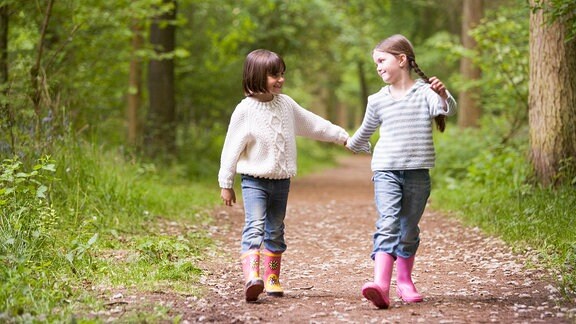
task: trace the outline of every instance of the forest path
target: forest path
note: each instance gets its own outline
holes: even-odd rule
[[[457,220],[427,209],[421,221],[421,242],[414,271],[414,279],[419,291],[426,297],[423,303],[405,304],[396,297],[393,275],[391,293],[392,308],[380,311],[360,295],[362,285],[373,278],[373,262],[369,257],[372,246],[371,238],[376,218],[371,179],[370,156],[355,155],[342,158],[338,167],[304,177],[296,177],[292,182],[286,222],[286,237],[288,248],[283,257],[281,281],[285,291],[285,298],[273,298],[263,294],[257,303],[246,303],[243,299],[243,280],[238,258],[240,237],[243,224],[243,211],[241,201],[233,207],[222,207],[217,212],[217,225],[213,231],[218,243],[214,256],[203,265],[208,274],[201,279],[207,290],[204,298],[189,300],[179,310],[178,303],[172,305],[174,314],[182,314],[182,320],[191,322],[246,323],[411,323],[574,323],[575,306],[561,306],[559,293],[549,279],[550,275],[541,269],[524,267],[528,263],[537,264],[535,255],[516,255],[500,240],[485,236],[479,229],[466,227]]]

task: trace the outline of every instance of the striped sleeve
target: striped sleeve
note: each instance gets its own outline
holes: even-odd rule
[[[356,153],[364,152],[365,153],[370,153],[371,149],[370,138],[378,128],[380,126],[381,122],[375,110],[376,108],[369,101],[363,121],[360,127],[355,133],[348,141],[346,145],[347,148]]]

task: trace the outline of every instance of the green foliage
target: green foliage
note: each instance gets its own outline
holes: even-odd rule
[[[454,96],[455,93],[450,79],[453,75],[458,75],[459,71],[459,62],[460,56],[454,55],[451,51],[447,49],[447,44],[459,43],[458,37],[445,31],[441,31],[433,35],[421,44],[416,46],[415,50],[419,67],[425,72],[427,76],[436,76],[447,84],[450,84],[450,88]]]
[[[435,138],[436,158],[436,166],[432,171],[432,175],[437,174],[441,175],[433,182],[433,187],[456,189],[459,181],[466,176],[471,160],[477,156],[478,152],[486,150],[486,143],[490,143],[498,135],[491,133],[481,133],[474,129],[466,129],[461,131],[454,127],[448,127],[444,134],[436,134]],[[449,140],[451,138],[458,138],[458,146]],[[462,147],[466,148],[465,150],[459,149]]]
[[[478,50],[482,55],[474,59],[474,63],[478,65],[483,72],[482,80],[478,82],[482,85],[482,93],[486,93],[489,99],[483,100],[483,106],[489,108],[488,112],[494,115],[521,116],[515,118],[527,119],[528,82],[529,32],[528,24],[525,18],[527,10],[498,9],[498,13],[489,13],[494,17],[488,16],[481,25],[474,29],[471,34],[477,42]]]
[[[112,227],[116,224],[122,224],[119,226],[130,226],[135,223],[119,221],[121,215],[136,219],[146,219],[145,207],[142,203],[144,193],[146,189],[136,185],[138,181],[146,176],[139,165],[135,163],[124,163],[122,155],[108,152],[89,144],[75,143],[71,141],[66,143],[58,153],[62,166],[58,171],[58,176],[61,180],[55,188],[59,196],[70,198],[56,202],[60,209],[68,211],[73,216],[70,220],[72,227],[87,226],[97,229],[104,229]]]
[[[36,228],[29,229],[33,232],[39,228],[46,227],[42,225],[54,211],[50,205],[48,197],[49,187],[54,180],[53,175],[55,171],[55,165],[49,157],[44,157],[39,160],[39,163],[33,166],[31,172],[26,172],[22,169],[24,164],[17,158],[2,160],[1,169],[2,173],[0,177],[0,205],[2,208],[1,215],[3,220],[13,216],[28,215],[37,220]],[[51,224],[45,224],[49,228]],[[21,226],[15,226],[20,230]]]
[[[359,89],[358,73],[367,74],[369,88],[376,89],[382,84],[373,71],[370,53],[375,43],[389,34],[381,34],[383,29],[415,36],[416,48],[420,46],[418,24],[428,24],[426,30],[446,29],[447,23],[444,19],[422,18],[442,15],[421,15],[420,19],[408,19],[426,12],[445,12],[445,6],[425,1],[401,5],[392,1],[377,2],[305,1],[280,2],[276,1],[210,1],[184,0],[178,2],[177,33],[177,49],[168,55],[175,58],[175,67],[178,134],[185,134],[178,141],[181,161],[191,157],[189,148],[199,142],[196,137],[211,144],[212,127],[225,127],[233,108],[242,97],[241,84],[242,61],[249,51],[258,47],[265,47],[277,51],[285,57],[289,67],[286,92],[314,111],[324,111],[340,102],[356,107],[364,98]],[[52,142],[70,131],[83,136],[97,134],[102,144],[116,146],[124,144],[124,112],[126,94],[135,92],[128,85],[129,60],[138,57],[144,70],[152,54],[148,40],[149,19],[165,9],[158,0],[148,0],[104,2],[97,0],[78,1],[64,0],[55,3],[51,14],[42,56],[38,57],[39,39],[47,3],[17,3],[11,7],[9,38],[10,91],[8,99],[15,124],[2,119],[2,128],[10,128],[14,134],[15,144],[3,132],[0,136],[0,151],[35,155],[51,151]],[[42,99],[38,111],[31,109],[31,95],[35,90],[29,78],[29,70],[40,57]],[[134,53],[130,42],[135,32],[141,33],[145,41],[144,48]],[[318,91],[326,86],[334,92],[316,99]],[[138,114],[141,123],[145,120],[147,104],[143,104]],[[146,103],[147,91],[144,73],[142,100]],[[189,170],[188,174],[198,174],[203,170]],[[142,26],[142,31],[134,31],[131,26]],[[398,10],[407,5],[411,10]],[[405,24],[406,20],[419,23]]]
[[[482,151],[482,154],[475,157],[470,161],[465,180],[473,186],[477,186],[497,188],[501,186],[502,183],[507,182],[510,187],[515,191],[519,190],[521,186],[526,183],[527,179],[526,160],[524,155],[525,147],[520,148],[508,146],[493,146],[488,150]]]
[[[181,146],[180,154],[180,164],[185,168],[183,176],[189,179],[213,179],[218,172],[219,164],[214,162],[220,162],[220,156],[227,130],[227,125],[216,123],[208,127],[203,127],[199,126],[185,129],[178,135],[179,139],[179,146]]]
[[[197,281],[201,272],[197,265],[199,257],[212,244],[204,229],[211,223],[205,212],[218,201],[218,191],[211,185],[190,182],[180,177],[178,172],[160,171],[153,165],[127,161],[119,154],[86,144],[80,144],[69,141],[52,157],[46,157],[26,170],[25,163],[16,158],[4,160],[1,167],[0,188],[1,213],[0,224],[0,277],[7,279],[0,282],[0,312],[10,317],[41,319],[67,318],[75,309],[91,299],[88,292],[78,288],[86,284],[116,286],[137,286],[152,289],[167,289],[187,293],[198,292]],[[93,300],[93,308],[100,307]]]
[[[541,0],[534,0],[534,6],[531,8],[534,13],[539,10],[543,10],[545,15],[546,15],[548,24],[551,24],[557,22],[564,24],[566,31],[566,42],[570,41],[576,37],[576,3],[572,0],[551,0],[547,1]]]
[[[488,11],[480,24],[470,32],[477,44],[475,51],[466,50],[457,42],[441,42],[440,47],[448,52],[449,57],[459,59],[464,56],[472,59],[473,63],[481,69],[482,75],[479,80],[463,81],[458,74],[451,79],[454,86],[453,93],[476,87],[480,89],[481,94],[477,99],[481,104],[483,116],[481,124],[490,127],[496,123],[505,123],[506,132],[500,135],[507,140],[518,128],[527,123],[528,109],[527,104],[528,100],[529,56],[529,20],[525,18],[530,14],[524,2],[516,1],[514,5],[509,7],[500,7]]]
[[[542,260],[550,267],[559,270],[562,288],[567,295],[576,293],[576,279],[573,275],[574,265],[574,248],[576,244],[576,224],[573,217],[573,212],[576,208],[576,186],[566,186],[556,189],[533,186],[530,182],[529,162],[526,157],[527,143],[520,141],[503,146],[494,141],[494,136],[482,134],[483,130],[467,130],[465,133],[451,127],[445,135],[437,137],[437,166],[432,173],[435,186],[432,196],[433,208],[450,211],[471,226],[478,226],[488,233],[499,236],[519,250],[530,249],[538,251]]]
[[[60,222],[57,211],[51,204],[51,189],[54,181],[55,163],[50,157],[43,157],[28,170],[22,161],[16,157],[2,161],[0,168],[0,277],[4,279],[0,280],[0,309],[12,315],[34,312],[46,313],[50,312],[55,300],[63,300],[69,293],[69,287],[65,281],[56,283],[55,278],[59,276],[54,270],[61,262],[54,248]]]

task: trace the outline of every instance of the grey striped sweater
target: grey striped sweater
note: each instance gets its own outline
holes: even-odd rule
[[[406,94],[402,99],[394,99],[390,94],[390,86],[385,86],[378,92],[368,97],[368,103],[365,116],[360,127],[347,143],[347,147],[355,152],[366,151],[371,135],[380,127],[380,135],[374,150],[371,165],[372,171],[383,170],[395,170],[428,169],[434,167],[435,159],[435,154],[432,135],[432,122],[434,117],[441,114],[449,116],[456,113],[456,101],[448,92],[448,99],[444,102],[440,96],[430,88],[430,85],[419,79]]]

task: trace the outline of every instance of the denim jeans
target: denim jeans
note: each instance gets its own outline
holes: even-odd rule
[[[375,193],[375,201],[378,214],[378,219],[376,223],[376,231],[373,236],[373,251],[371,256],[373,260],[376,252],[385,252],[396,257],[408,258],[416,254],[420,241],[419,235],[420,231],[418,225],[430,194],[431,187],[429,170],[424,169],[416,170],[386,171],[375,171],[373,178]]]
[[[290,185],[290,179],[284,179],[278,180],[258,178],[246,175],[241,175],[241,184],[245,214],[245,224],[242,235],[241,252],[244,253],[251,249],[259,249],[263,242],[265,248],[272,252],[282,253],[286,250],[286,246],[284,238],[284,222]]]

